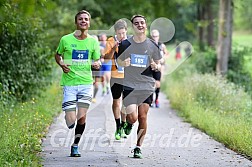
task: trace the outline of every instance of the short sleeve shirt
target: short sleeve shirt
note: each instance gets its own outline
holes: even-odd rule
[[[124,68],[119,66],[116,60],[116,56],[118,53],[118,48],[117,48],[111,60],[112,60],[111,76],[113,78],[124,78]],[[112,48],[114,47],[115,41],[114,37],[110,37],[107,42],[105,52],[107,55],[110,51],[111,53]]]
[[[62,55],[64,63],[70,65],[69,68],[70,68],[70,72],[62,74],[61,83],[62,86],[68,86],[83,85],[92,84],[93,81],[91,69],[92,60],[98,60],[100,57],[100,51],[99,42],[92,37],[88,35],[84,40],[80,40],[74,37],[74,33],[72,33],[62,37],[58,46],[57,51],[58,54]]]
[[[130,66],[124,68],[124,79],[123,84],[124,86],[132,88],[136,90],[154,90],[155,80],[152,75],[152,70],[150,66],[151,60],[159,60],[162,58],[160,54],[159,47],[153,41],[148,38],[143,42],[141,43],[136,43],[133,39],[132,37],[128,39],[123,41],[122,41],[120,45],[119,44],[118,58],[122,60],[124,60],[130,57],[131,61],[131,62]]]

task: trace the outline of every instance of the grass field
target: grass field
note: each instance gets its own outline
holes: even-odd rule
[[[231,149],[237,152],[252,158],[252,117],[252,112],[251,108],[252,102],[251,97],[245,93],[242,89],[237,88],[234,84],[227,82],[219,77],[210,74],[204,75],[195,74],[190,76],[184,76],[182,80],[178,78],[183,72],[179,69],[165,80],[161,87],[168,97],[172,106],[183,118],[194,126],[202,130],[215,139],[219,141]]]
[[[251,47],[252,39],[252,33],[242,32],[234,32],[233,35],[233,43],[235,43],[246,46]]]
[[[198,65],[192,62],[186,62],[163,81],[161,88],[167,95],[173,108],[177,110],[180,115],[194,126],[205,132],[231,149],[252,159],[252,116],[252,112],[251,108],[252,102],[251,97],[239,87],[214,75],[210,74],[205,75],[195,74],[194,68],[190,68]],[[252,34],[243,33],[239,32],[240,33],[234,33],[233,38],[233,47],[236,47],[243,50],[244,46],[251,47],[252,39]],[[244,67],[252,73],[252,51],[245,55],[245,62]],[[173,48],[176,47],[171,45],[166,47],[171,51],[171,57],[167,64],[174,63],[175,58]],[[196,52],[194,56],[198,54]]]
[[[48,86],[46,91],[42,92],[41,97],[35,97],[28,101],[21,103],[10,102],[10,105],[6,106],[2,106],[0,109],[0,120],[1,124],[0,133],[0,166],[41,166],[41,157],[38,153],[42,150],[41,146],[42,138],[46,135],[46,131],[48,127],[51,123],[55,115],[61,111],[61,103],[62,95],[61,90],[59,84],[56,80],[61,76],[55,72],[59,70],[54,70],[55,76],[54,78],[55,82],[51,85]]]

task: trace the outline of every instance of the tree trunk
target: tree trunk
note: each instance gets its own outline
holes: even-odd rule
[[[213,20],[212,5],[212,0],[207,0],[206,3],[206,16],[208,21],[207,32],[207,42],[208,46],[214,47],[214,25]]]
[[[220,0],[219,17],[219,26],[218,37],[217,56],[217,61],[216,70],[217,74],[226,75],[228,68],[228,60],[231,53],[232,38],[232,34],[233,10],[233,5],[232,0]]]
[[[197,6],[197,12],[199,25],[198,26],[198,38],[199,46],[200,50],[204,50],[204,28],[202,24],[203,19],[204,21],[204,16],[205,12],[204,7],[203,5],[199,3]]]

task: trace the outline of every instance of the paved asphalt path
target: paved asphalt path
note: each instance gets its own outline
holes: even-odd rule
[[[127,139],[122,139],[119,141],[114,140],[115,124],[111,107],[112,101],[111,94],[104,96],[98,96],[96,103],[91,106],[87,116],[87,125],[79,146],[82,156],[77,158],[69,157],[70,151],[70,147],[73,141],[74,130],[69,130],[66,128],[63,111],[55,120],[54,123],[50,126],[49,131],[46,137],[43,141],[43,150],[41,154],[44,160],[42,166],[49,167],[72,167],[76,166],[80,167],[84,166],[97,167],[128,166],[144,167],[149,166],[180,167],[252,167],[252,162],[238,154],[228,149],[222,144],[214,140],[203,132],[194,128],[188,123],[184,122],[170,107],[169,102],[162,93],[160,96],[161,108],[150,108],[148,115],[148,128],[142,149],[143,159],[138,159],[132,158],[132,150],[136,143],[136,132],[137,124],[134,125],[132,132]]]

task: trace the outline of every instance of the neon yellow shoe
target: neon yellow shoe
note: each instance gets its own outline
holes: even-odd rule
[[[115,138],[116,140],[120,140],[121,138],[121,130],[119,129],[117,130],[116,130],[115,134]]]
[[[134,125],[127,123],[126,124],[124,128],[124,131],[126,135],[129,135],[131,133],[132,127]]]
[[[121,135],[122,138],[127,138],[127,136],[124,131],[124,128],[122,127],[120,127]]]
[[[96,103],[96,98],[93,98],[92,101],[92,103]]]

